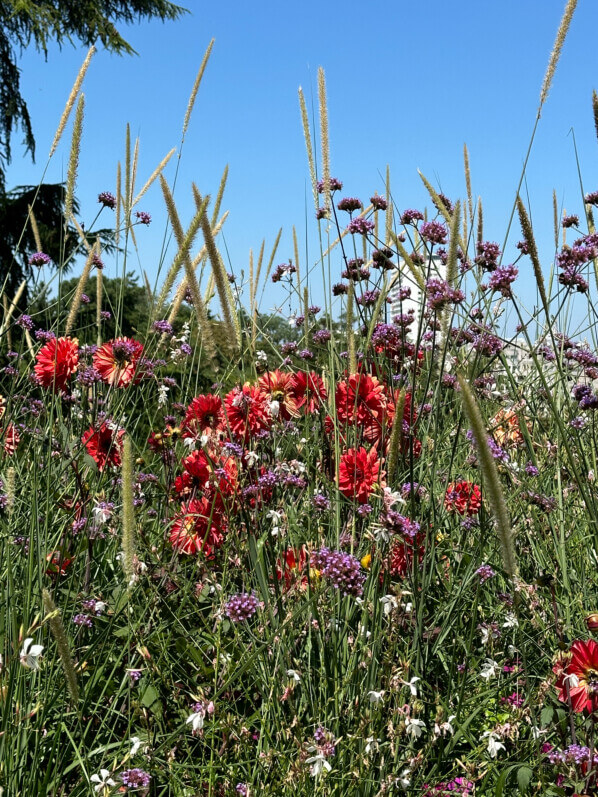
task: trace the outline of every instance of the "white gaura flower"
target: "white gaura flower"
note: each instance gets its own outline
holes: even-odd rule
[[[372,753],[377,751],[380,740],[372,736],[366,739],[366,744],[364,750],[365,754],[368,755]]]
[[[489,658],[485,659],[479,676],[488,681],[492,678],[495,677],[499,668],[499,664],[495,661]]]
[[[133,757],[137,753],[141,746],[142,742],[140,738],[136,736],[130,738],[131,747],[130,756]]]
[[[506,628],[517,628],[519,625],[517,618],[514,613],[507,613],[503,627]]]
[[[276,400],[270,400],[268,407],[271,417],[278,418],[280,411],[280,402]]]
[[[396,782],[402,789],[406,790],[410,787],[411,783],[410,774],[410,769],[405,769],[398,778]]]
[[[489,754],[491,758],[495,758],[500,750],[505,748],[504,744],[499,741],[500,736],[494,732],[487,731],[481,736],[488,739],[488,745],[487,749]]]
[[[289,677],[295,682],[298,683],[301,681],[301,677],[300,673],[293,669],[288,669],[286,674]]]
[[[40,666],[40,660],[44,647],[43,645],[33,644],[33,638],[28,638],[24,640],[23,647],[20,653],[20,661],[23,666],[33,670],[38,670]]]
[[[385,616],[389,615],[392,611],[398,607],[398,602],[396,597],[392,595],[384,595],[379,599],[382,604],[383,608],[383,613]]]
[[[454,734],[454,729],[452,725],[452,721],[456,718],[456,715],[450,715],[446,721],[440,724],[435,722],[434,732],[436,736],[445,736]]]
[[[100,769],[100,772],[92,775],[90,779],[92,783],[95,783],[94,789],[96,793],[98,793],[103,790],[107,790],[111,787],[116,786],[116,782],[111,778],[109,770],[105,769]]]
[[[423,721],[416,718],[407,717],[405,721],[406,729],[410,736],[416,739],[420,737],[425,729],[426,729],[426,725]]]
[[[307,759],[306,760],[306,764],[310,765],[310,773],[313,777],[317,777],[321,774],[323,770],[328,771],[332,769],[331,765],[322,753],[319,753]]]
[[[257,452],[253,451],[249,451],[246,455],[246,460],[248,467],[253,468],[260,458],[260,456]]]
[[[376,705],[384,701],[383,700],[384,690],[378,692],[371,689],[367,694],[370,704]]]
[[[167,404],[168,398],[169,387],[163,384],[159,386],[158,393],[158,398],[157,402],[158,406],[163,406]]]
[[[405,682],[405,685],[409,687],[411,695],[416,698],[418,693],[417,691],[417,687],[415,685],[417,682],[421,680],[419,677],[412,677],[409,682]]]
[[[195,711],[186,718],[186,724],[191,724],[193,733],[204,728],[204,720],[206,712],[203,707],[199,710]]]

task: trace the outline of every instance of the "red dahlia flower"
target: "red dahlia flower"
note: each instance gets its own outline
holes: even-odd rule
[[[14,454],[20,441],[20,437],[18,431],[12,423],[10,423],[4,428],[0,427],[0,445],[2,445],[6,454],[10,456]]]
[[[308,372],[298,371],[293,376],[293,391],[297,401],[298,408],[302,408],[306,414],[311,414],[318,411],[327,399],[327,392],[322,377],[318,374],[314,372]]]
[[[226,421],[234,437],[243,440],[255,435],[259,432],[269,428],[271,420],[268,395],[261,390],[259,386],[246,383],[241,388],[236,387],[226,395],[224,402]]]
[[[258,383],[263,392],[269,395],[270,401],[278,403],[278,414],[271,409],[272,415],[283,420],[288,420],[299,415],[298,405],[294,390],[293,374],[278,370],[267,372],[259,378]]]
[[[559,691],[558,699],[563,702],[567,702],[569,693],[573,710],[581,713],[585,708],[590,712],[598,710],[598,643],[593,640],[575,640],[572,645],[570,651],[570,660],[564,667],[560,668],[559,676],[556,683],[556,687]]]
[[[340,492],[347,497],[356,499],[361,504],[366,504],[375,485],[381,478],[383,474],[380,470],[380,462],[376,449],[372,448],[369,453],[362,447],[358,449],[350,449],[340,458],[338,483]]]
[[[347,379],[338,383],[335,395],[335,401],[337,417],[341,424],[356,425],[363,427],[366,439],[375,440],[383,421],[387,406],[387,399],[383,385],[377,378],[366,373],[351,374]]]
[[[53,338],[46,343],[37,354],[34,370],[40,385],[47,388],[51,387],[56,391],[64,391],[71,376],[77,371],[79,358],[78,340],[65,337]]]
[[[210,434],[222,427],[223,410],[221,398],[211,394],[196,396],[189,405],[182,425],[183,433],[183,437],[188,438],[197,439],[205,434]]]
[[[125,337],[120,337],[101,346],[94,355],[93,364],[104,382],[114,387],[123,387],[129,384],[134,378],[139,360],[143,351],[143,345],[136,340]]]
[[[90,427],[83,435],[81,439],[88,453],[94,460],[97,464],[100,472],[107,466],[119,466],[122,461],[121,457],[125,430],[113,428],[104,422],[99,428]]]
[[[481,492],[480,487],[472,482],[465,481],[449,484],[445,495],[444,506],[447,511],[457,511],[459,514],[471,516],[475,514],[479,511],[481,504]]]
[[[181,505],[181,511],[175,518],[169,536],[170,542],[176,551],[189,555],[201,552],[208,558],[212,558],[216,549],[220,548],[224,540],[225,524],[223,516],[214,510],[208,498],[202,497]]]

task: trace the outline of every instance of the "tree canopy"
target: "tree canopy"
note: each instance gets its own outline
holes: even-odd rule
[[[20,127],[24,135],[23,144],[33,158],[35,154],[35,140],[28,108],[20,89],[20,71],[17,65],[17,51],[32,46],[47,55],[50,42],[90,45],[100,43],[109,51],[119,54],[130,54],[136,52],[116,28],[117,23],[129,23],[157,18],[162,21],[178,19],[187,10],[167,0],[41,0],[0,0],[0,190],[4,187],[5,168],[11,159],[11,137],[16,128]]]

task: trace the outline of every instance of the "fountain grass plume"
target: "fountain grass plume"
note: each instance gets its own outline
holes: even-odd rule
[[[354,285],[353,281],[349,281],[347,292],[346,315],[346,328],[348,355],[349,374],[353,374],[357,373],[357,363],[353,325],[354,317]]]
[[[538,115],[547,98],[561,53],[577,4],[577,0],[568,0],[558,29],[555,41],[544,78],[540,94],[540,105]]]
[[[316,209],[318,208],[318,203],[317,180],[314,157],[311,136],[309,121],[303,90],[300,86],[298,90],[300,108],[302,125],[306,147],[313,196]]]
[[[28,205],[28,211],[30,224],[36,247],[38,252],[42,252],[43,250],[42,244],[36,219],[33,210],[32,206]]]
[[[227,181],[229,168],[227,163],[224,169],[219,186],[212,213],[211,224],[212,228],[216,225],[220,211],[220,210]]]
[[[532,262],[533,269],[536,282],[542,303],[547,319],[549,318],[549,304],[540,263],[536,244],[530,220],[525,207],[519,195],[517,198],[517,206],[522,232],[527,245],[530,258]]]
[[[66,183],[64,206],[64,215],[65,219],[69,219],[72,215],[75,186],[78,168],[83,122],[85,99],[85,94],[80,94],[77,104],[74,121]]]
[[[557,190],[553,189],[553,215],[554,235],[554,239],[555,251],[559,246],[559,230],[560,228],[558,214],[558,205],[556,191]]]
[[[301,295],[301,283],[300,270],[299,255],[298,242],[295,225],[293,225],[292,233],[293,235],[293,242],[295,274],[297,289],[299,295]]]
[[[101,268],[97,268],[96,279],[96,316],[97,338],[97,343],[98,347],[102,345],[102,313],[103,291],[103,276]]]
[[[132,446],[130,436],[126,434],[123,441],[122,458],[122,484],[121,488],[122,506],[122,527],[121,546],[123,570],[127,581],[128,589],[134,584],[135,576],[136,537],[134,503],[134,475]]]
[[[79,701],[79,692],[76,672],[61,614],[60,610],[56,606],[50,593],[47,589],[43,589],[42,594],[42,598],[47,620],[52,634],[57,644],[58,653],[65,676],[67,687],[74,705],[76,708]]]
[[[490,507],[495,519],[505,571],[511,580],[517,579],[518,571],[511,521],[501,485],[496,463],[488,446],[486,429],[478,406],[468,382],[462,374],[458,373],[457,376],[461,390],[462,401],[464,410],[475,439],[478,461],[485,481],[484,486]]]
[[[483,233],[484,228],[483,207],[481,197],[478,197],[478,213],[477,236],[477,242],[478,244],[483,242],[484,232]]]
[[[390,233],[391,239],[404,263],[407,267],[420,290],[425,291],[425,281],[420,271],[403,245],[395,233],[391,229]]]
[[[167,154],[152,173],[132,202],[131,207],[135,207],[147,191],[162,172],[176,150],[174,147]]]
[[[88,281],[89,276],[93,263],[95,253],[92,249],[88,254],[80,277],[75,290],[65,325],[65,337],[70,336],[80,307],[83,294]]]
[[[463,149],[464,157],[464,167],[466,187],[469,219],[470,223],[473,226],[474,215],[472,190],[471,183],[471,178],[469,157],[467,145],[464,143]]]
[[[320,124],[320,136],[324,193],[324,205],[327,210],[331,205],[330,176],[330,165],[329,132],[327,103],[325,73],[323,67],[318,67],[318,92]]]
[[[4,292],[2,296],[4,305],[4,318],[0,327],[0,335],[9,330],[9,325],[10,321],[27,285],[27,280],[25,279],[20,284],[10,305],[8,303],[8,298]]]
[[[89,50],[76,78],[68,98],[57,128],[49,153],[49,158],[51,158],[55,151],[61,138],[69,118],[76,99],[79,92],[92,57],[96,51],[96,47],[92,45]]]
[[[385,185],[387,206],[385,213],[385,244],[388,245],[391,240],[391,234],[393,230],[393,204],[391,200],[390,166],[387,163]]]
[[[204,55],[194,82],[188,103],[184,118],[182,132],[182,140],[184,140],[189,123],[191,115],[196,99],[199,88],[215,41],[213,37],[208,46]]]
[[[204,210],[200,219],[200,223],[204,237],[208,258],[210,262],[220,303],[224,325],[233,347],[238,351],[241,347],[241,332],[238,318],[234,310],[234,299],[228,278],[221,258],[216,246],[207,214]],[[194,191],[196,195],[196,203],[199,193],[194,185]]]
[[[399,393],[396,403],[389,445],[387,460],[387,483],[391,488],[396,474],[402,433],[402,426],[404,410],[406,398],[406,391],[403,387]]]

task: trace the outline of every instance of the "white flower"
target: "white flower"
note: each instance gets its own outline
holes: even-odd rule
[[[366,693],[370,703],[375,705],[379,703],[383,702],[384,690],[378,692],[373,690]]]
[[[422,680],[418,677],[413,677],[410,681],[405,683],[405,685],[409,687],[411,695],[414,697],[417,697],[417,687],[414,685],[420,680]]]
[[[499,741],[500,736],[494,732],[487,731],[481,736],[488,739],[488,752],[491,758],[495,758],[500,750],[505,748],[504,744]]]
[[[447,734],[452,735],[454,734],[454,729],[451,723],[455,719],[456,715],[452,715],[448,717],[448,720],[440,724],[435,723],[434,732],[436,736],[441,736],[445,737]]]
[[[255,465],[260,458],[260,455],[254,451],[249,451],[246,455],[247,464],[250,468],[255,466]]]
[[[271,417],[278,418],[280,411],[280,402],[276,400],[270,400],[268,407]]]
[[[405,769],[401,774],[397,780],[398,784],[401,788],[406,790],[410,787],[411,783],[410,777],[410,773],[409,769]]]
[[[319,753],[307,759],[306,758],[306,763],[310,765],[310,772],[313,777],[318,777],[323,770],[329,771],[332,769],[331,765],[327,760],[323,754]]]
[[[39,660],[42,654],[44,647],[43,645],[36,644],[32,644],[33,640],[31,637],[24,640],[23,647],[20,653],[20,661],[23,666],[33,670],[38,670],[40,666],[40,662]]]
[[[262,362],[267,363],[267,356],[266,352],[262,350],[258,350],[256,353],[256,358],[258,362]]]
[[[506,616],[505,621],[503,625],[504,628],[515,628],[519,626],[518,620],[514,613],[508,613]]]
[[[485,659],[485,660],[480,673],[480,677],[481,677],[488,681],[491,678],[495,677],[499,668],[499,664],[495,661],[489,658]]]
[[[196,445],[196,441],[191,437],[188,437],[183,439],[183,445],[190,450],[195,450]],[[205,436],[206,438],[205,443],[201,442],[202,446],[206,444],[208,440],[207,436]],[[203,436],[202,439],[203,441]]]
[[[481,642],[483,646],[487,645],[490,639],[491,633],[492,628],[485,626],[481,626],[479,630],[481,635]]]
[[[366,739],[366,744],[364,750],[365,754],[369,755],[370,753],[374,752],[378,749],[378,745],[381,740],[376,738],[372,736]]]
[[[194,712],[188,716],[186,720],[186,724],[191,724],[193,732],[199,731],[203,728],[204,724],[205,713],[205,709],[201,708],[200,710]]]
[[[296,670],[292,669],[288,669],[286,675],[291,678],[297,683],[301,682],[301,677],[299,673]]]
[[[99,774],[94,774],[90,777],[91,782],[98,784],[93,789],[98,793],[103,790],[113,786],[116,786],[116,782],[111,778],[109,770],[105,769],[100,769]]]
[[[158,390],[158,406],[163,406],[167,404],[168,398],[169,387],[165,384],[161,384]]]
[[[414,718],[407,717],[405,721],[406,725],[406,730],[412,737],[416,739],[421,736],[423,731],[426,727],[425,723],[421,720]]]
[[[133,757],[138,751],[142,744],[140,738],[136,736],[130,738],[131,746],[130,756]]]
[[[93,507],[93,511],[96,521],[103,524],[107,522],[112,516],[112,510],[107,506],[105,502],[102,502],[102,505],[97,505]]]
[[[385,595],[379,599],[383,606],[383,612],[385,616],[389,615],[392,611],[398,607],[398,602],[395,596],[391,595]]]

